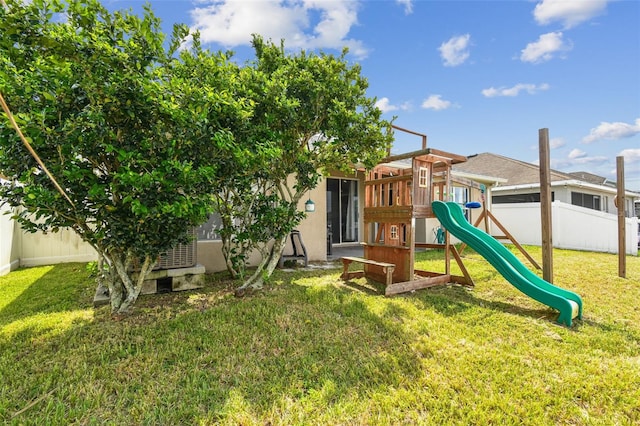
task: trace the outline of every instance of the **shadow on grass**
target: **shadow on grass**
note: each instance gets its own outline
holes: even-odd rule
[[[417,290],[413,292],[396,295],[392,297],[407,297],[419,301],[425,309],[430,309],[442,315],[449,317],[460,315],[469,310],[471,306],[479,306],[496,311],[528,316],[534,318],[553,318],[558,314],[550,309],[531,309],[505,302],[484,299],[476,296],[473,290],[457,285],[446,285]],[[373,295],[384,295],[384,285],[370,279],[365,278],[343,282],[344,286],[363,293]]]
[[[37,268],[26,268],[15,271],[11,274],[24,274],[20,279],[24,284],[14,284],[8,280],[6,286],[3,290],[3,297],[15,297],[0,310],[0,326],[18,320],[38,314],[49,314],[78,309],[81,304],[88,304],[90,300],[86,296],[89,288],[93,285],[93,281],[89,276],[84,264],[61,264],[47,267],[49,270],[29,283],[31,271],[37,272]],[[11,291],[17,293],[15,296],[6,296]],[[21,288],[8,289],[11,284]]]
[[[276,274],[273,284],[242,299],[232,297],[234,284],[223,279],[215,282],[198,291],[146,296],[140,299],[134,314],[119,321],[111,321],[107,308],[98,309],[93,322],[77,323],[57,336],[38,335],[33,329],[17,333],[1,342],[0,374],[4,380],[0,392],[0,420],[20,424],[40,423],[45,418],[52,424],[83,423],[217,424],[266,424],[283,416],[282,422],[299,423],[302,414],[313,415],[334,409],[338,416],[351,405],[366,404],[370,397],[381,389],[398,389],[423,377],[423,359],[435,356],[427,345],[415,352],[416,336],[403,325],[405,304],[375,295],[377,284],[365,281],[336,286],[338,271]],[[461,316],[473,306],[535,318],[543,317],[555,320],[554,311],[529,309],[506,302],[483,299],[460,286],[427,289],[395,297],[415,300],[417,305],[449,317]],[[78,309],[80,302],[68,295],[52,301],[58,308]],[[33,305],[34,311],[50,313],[57,311],[39,302]],[[38,404],[14,419],[10,416],[33,402]],[[48,288],[44,283],[33,283],[34,289]],[[44,344],[27,345],[22,342],[33,340]]]
[[[416,293],[406,297],[412,297],[416,300],[420,301],[425,308],[431,309],[445,316],[454,316],[462,314],[473,306],[478,306],[486,309],[538,319],[544,318],[555,322],[558,313],[550,308],[533,309],[512,303],[484,299],[476,296],[474,291],[461,286],[453,285],[451,286],[432,288],[420,293]]]
[[[411,350],[412,337],[397,323],[372,311],[361,294],[349,288],[298,285],[295,276],[288,278],[281,276],[283,284],[270,286],[243,299],[237,299],[230,295],[230,285],[209,285],[201,291],[146,297],[140,300],[134,314],[117,322],[110,319],[104,307],[98,310],[94,322],[77,325],[35,347],[20,345],[18,339],[47,339],[28,330],[16,334],[4,342],[6,348],[16,347],[0,365],[0,371],[7,386],[2,396],[6,403],[0,405],[0,419],[8,420],[11,414],[51,391],[53,384],[65,392],[51,394],[35,409],[26,411],[14,420],[25,424],[45,417],[53,423],[84,422],[128,423],[133,418],[142,423],[189,424],[200,422],[234,421],[236,415],[257,419],[277,418],[279,410],[287,411],[286,405],[293,403],[305,410],[326,410],[347,400],[365,401],[370,393],[380,387],[398,388],[420,374],[420,355]],[[39,302],[25,305],[15,301],[2,312],[3,318],[33,315],[35,311],[46,313],[79,305],[70,295],[52,303]],[[58,281],[61,277],[50,273],[34,283],[19,296],[32,302],[35,294],[56,292],[51,280]],[[10,364],[21,363],[21,369],[10,369]]]
[[[384,285],[369,279],[366,279],[366,284],[364,285],[357,282],[353,280],[342,281],[342,284],[346,287],[359,292],[370,295],[384,295]]]

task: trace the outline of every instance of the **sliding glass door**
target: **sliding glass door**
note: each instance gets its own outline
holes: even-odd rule
[[[334,244],[353,242],[359,242],[359,231],[358,180],[329,178],[327,181],[327,230],[331,237]]]

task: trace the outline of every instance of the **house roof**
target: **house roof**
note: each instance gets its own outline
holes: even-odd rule
[[[507,179],[498,177],[493,174],[488,175],[468,172],[456,169],[455,164],[452,168],[452,175],[454,179],[456,178],[460,181],[473,181],[478,183],[490,185],[497,184],[507,184]],[[411,158],[400,158],[402,159],[390,161],[387,165],[400,169],[408,169],[412,168],[412,163]]]
[[[481,153],[472,155],[467,157],[467,162],[457,164],[453,166],[454,170],[471,173],[499,177],[507,180],[506,185],[539,184],[540,180],[540,173],[538,165],[533,164],[491,153]],[[550,173],[551,182],[558,181],[574,180],[576,178],[567,173],[551,170]]]
[[[501,189],[512,189],[525,186],[535,187],[540,185],[540,170],[538,165],[514,159],[491,153],[483,153],[467,156],[467,162],[454,165],[452,170],[499,177],[505,179],[507,183],[501,183]],[[603,177],[587,172],[566,173],[555,170],[550,170],[551,185],[566,184],[574,186],[588,187],[606,192],[616,193],[616,184]],[[625,190],[626,196],[639,197],[636,192]]]
[[[600,176],[588,172],[582,171],[577,172],[573,172],[569,173],[575,179],[594,184],[615,187],[616,183],[604,177]]]

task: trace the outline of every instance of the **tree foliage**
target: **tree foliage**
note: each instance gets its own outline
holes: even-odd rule
[[[368,84],[363,76],[359,65],[350,65],[346,59],[346,50],[339,56],[301,52],[289,55],[284,49],[284,45],[266,41],[255,35],[252,42],[257,58],[244,66],[240,74],[241,97],[251,100],[252,116],[242,125],[232,129],[239,152],[238,158],[243,158],[242,169],[222,173],[220,168],[218,178],[227,180],[222,191],[214,193],[223,223],[222,235],[225,253],[231,272],[242,277],[244,263],[250,251],[257,250],[262,259],[254,274],[246,279],[240,289],[260,286],[264,278],[271,275],[283,250],[287,235],[305,216],[298,209],[298,203],[304,195],[317,186],[322,176],[332,170],[351,171],[356,164],[366,168],[373,167],[386,152],[392,140],[390,123],[381,119],[381,112],[375,105],[375,99],[365,96]]]
[[[176,26],[167,49],[157,19],[147,6],[142,18],[127,12],[110,13],[95,0],[65,4],[55,1],[35,0],[29,3],[11,0],[0,10],[0,88],[25,134],[72,201],[73,206],[59,194],[23,146],[4,116],[0,120],[0,172],[10,180],[0,187],[0,198],[9,204],[21,208],[15,218],[28,231],[48,231],[69,226],[95,248],[105,266],[103,277],[110,290],[113,312],[125,313],[137,299],[145,276],[152,268],[159,254],[188,239],[187,231],[205,220],[212,206],[209,193],[216,174],[216,159],[232,138],[223,119],[224,115],[242,117],[241,106],[222,89],[228,80],[223,75],[206,93],[196,93],[190,89],[192,76],[185,74],[185,65],[173,56],[189,32],[185,26]],[[222,69],[227,58],[219,55],[217,60]],[[211,122],[210,117],[217,114],[219,118]]]
[[[303,52],[288,54],[283,47],[254,36],[255,59],[241,66],[225,53],[214,53],[202,48],[196,33],[187,44],[188,28],[178,24],[167,43],[149,6],[141,18],[127,11],[110,13],[96,0],[62,2],[57,0],[9,1],[0,10],[0,89],[29,141],[72,202],[66,200],[23,146],[4,114],[0,116],[0,174],[9,180],[0,186],[1,201],[18,208],[15,218],[28,231],[50,231],[69,226],[97,250],[102,266],[101,278],[110,289],[113,312],[126,313],[136,300],[145,277],[161,253],[186,240],[188,231],[204,221],[211,209],[221,213],[223,250],[230,272],[244,281],[240,289],[259,286],[274,270],[289,233],[305,215],[296,207],[303,196],[317,185],[322,175],[333,169],[348,169],[357,164],[370,168],[383,156],[391,141],[390,125],[366,94],[367,84],[358,66],[347,63],[345,50],[340,56]],[[257,251],[261,256],[260,265],[250,277],[245,276],[248,254]]]

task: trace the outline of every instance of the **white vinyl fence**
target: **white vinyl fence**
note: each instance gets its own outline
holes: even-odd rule
[[[0,208],[0,275],[4,275],[8,273],[12,270],[18,267],[19,262],[18,257],[18,248],[15,241],[14,234],[14,221],[10,219],[10,216],[4,213],[9,211],[8,207],[4,206]]]
[[[9,215],[3,214],[8,211],[8,206],[0,207],[0,275],[4,275],[21,266],[35,266],[71,262],[87,262],[97,259],[97,254],[91,246],[83,241],[72,230],[63,229],[58,232],[45,234],[40,232],[34,233],[25,233],[18,224],[11,220]]]
[[[618,253],[618,228],[617,215],[575,206],[557,201],[553,201],[552,206],[552,245],[557,248],[599,252]],[[522,203],[520,204],[494,204],[491,209],[492,213],[520,244],[541,246],[541,216],[539,203]],[[637,256],[638,252],[638,217],[626,218],[626,254]],[[492,235],[500,235],[501,231],[496,226],[492,224]]]
[[[73,262],[86,262],[97,260],[97,253],[89,244],[85,242],[71,229],[61,229],[59,232],[44,234],[40,232],[34,233],[28,233],[20,232],[21,245],[20,266],[34,266]]]

